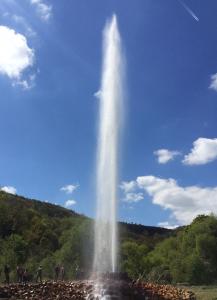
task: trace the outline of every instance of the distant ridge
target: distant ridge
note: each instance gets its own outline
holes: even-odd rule
[[[10,194],[3,191],[0,191],[0,199],[1,203],[4,203],[8,205],[12,205],[12,206],[17,208],[18,209],[33,209],[42,214],[53,217],[59,217],[59,218],[63,217],[78,216],[76,217],[82,216],[77,213],[71,210],[65,208],[59,205],[56,205],[51,203],[23,197],[24,196]]]
[[[170,234],[175,231],[173,229],[169,229],[161,227],[153,226],[141,225],[143,224],[130,223],[120,222],[121,225],[126,227],[127,229],[128,230],[133,233],[144,234],[151,236],[155,234],[163,235],[166,234]]]
[[[49,217],[54,217],[58,218],[71,217],[89,218],[74,211],[52,203],[41,201],[34,199],[27,198],[23,196],[10,194],[0,190],[0,203],[3,203],[19,210],[32,209],[36,211],[40,214]],[[140,224],[121,222],[119,222],[119,225],[132,234],[150,236],[150,237],[156,234],[168,236],[175,230],[154,226],[148,226]]]

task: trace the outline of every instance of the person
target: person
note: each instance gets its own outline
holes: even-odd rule
[[[76,263],[75,272],[75,279],[79,279],[79,267]]]
[[[8,264],[7,263],[4,267],[5,280],[8,285],[10,282],[10,268]]]
[[[23,273],[24,271],[22,267],[18,266],[17,266],[16,270],[17,274],[17,279],[18,283],[22,283],[23,279]]]
[[[23,282],[25,286],[28,280],[28,271],[26,268],[23,273]]]
[[[61,279],[63,282],[65,275],[65,269],[63,265],[60,270],[61,275]]]
[[[59,277],[60,270],[60,266],[58,265],[57,265],[54,270],[55,272],[55,281],[57,281]]]
[[[40,283],[42,282],[42,266],[39,266],[38,270],[37,268],[36,277],[36,283],[37,283],[39,279]]]

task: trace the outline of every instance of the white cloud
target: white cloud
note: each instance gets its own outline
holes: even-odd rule
[[[44,1],[42,0],[30,0],[30,3],[33,5],[35,5],[37,12],[40,17],[43,21],[47,21],[51,18],[52,14],[52,6],[48,4],[44,3]]]
[[[21,25],[21,26],[24,30],[26,35],[29,37],[31,37],[36,36],[36,32],[33,30],[24,17],[14,14],[12,15],[11,16],[12,20],[16,22],[16,23]]]
[[[28,90],[35,86],[35,81],[36,75],[34,74],[32,74],[28,76],[27,79],[19,80],[18,80],[12,84],[13,86],[18,85],[20,85],[24,90]]]
[[[174,229],[178,227],[178,225],[173,225],[171,224],[167,221],[163,222],[159,222],[158,225],[158,226],[169,229]]]
[[[5,192],[8,193],[12,194],[16,194],[17,192],[16,188],[12,186],[4,186],[0,188],[0,190]]]
[[[143,193],[126,193],[125,198],[122,200],[125,202],[131,203],[135,202],[139,202],[139,201],[143,200],[144,196],[143,197]]]
[[[211,82],[209,88],[214,90],[217,91],[217,73],[212,75],[211,76]]]
[[[204,138],[198,138],[193,144],[193,148],[192,148],[190,153],[184,157],[183,163],[187,165],[201,165],[214,161],[217,157],[217,138],[212,139]]]
[[[21,85],[25,88],[30,88],[32,85],[31,79],[31,75],[25,78],[23,78],[25,70],[34,65],[34,50],[29,47],[25,36],[16,32],[8,27],[4,26],[0,26],[0,39],[1,43],[0,52],[0,74],[8,76],[12,81],[12,85],[17,85],[15,84]]]
[[[154,155],[158,156],[157,157],[158,163],[163,164],[165,164],[170,161],[174,159],[174,157],[181,154],[180,152],[176,151],[172,151],[165,149],[161,149],[154,151]]]
[[[76,203],[76,201],[74,200],[67,200],[65,203],[65,207],[68,208],[69,208],[75,205]]]
[[[7,19],[14,22],[12,23],[15,23],[17,29],[18,26],[19,27],[24,31],[25,35],[29,37],[33,37],[36,36],[36,33],[32,28],[30,24],[29,19],[15,13],[14,13],[7,11],[2,14],[2,17]],[[15,1],[11,1],[11,5],[17,5],[17,4],[13,2]],[[12,11],[15,11],[15,9],[12,9]],[[6,0],[8,2],[11,0]],[[0,8],[1,10],[1,6]]]
[[[164,209],[171,211],[171,217],[175,224],[182,225],[190,223],[197,215],[202,214],[208,214],[213,213],[217,214],[217,187],[207,187],[203,188],[198,186],[189,186],[185,187],[179,186],[177,182],[173,178],[165,179],[160,178],[153,176],[140,176],[134,181],[137,186],[138,193],[141,190],[147,193],[152,199],[152,203],[160,206]]]
[[[71,194],[72,193],[77,189],[79,188],[79,184],[69,184],[71,185],[62,186],[64,187],[60,188],[60,190],[66,192],[67,194]]]
[[[123,181],[120,186],[121,189],[126,193],[132,192],[136,187],[136,185],[134,181],[130,181],[130,182]]]
[[[100,99],[102,92],[103,91],[99,90],[98,91],[94,93],[94,97],[98,98],[99,99]]]

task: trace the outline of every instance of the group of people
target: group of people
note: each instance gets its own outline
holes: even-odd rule
[[[29,275],[28,270],[20,266],[17,266],[16,270],[17,278],[17,282],[20,283],[24,283],[24,284],[28,281],[29,277]]]
[[[20,283],[25,284],[33,278],[26,268],[24,268],[21,266],[17,266],[16,271],[17,278],[17,282]],[[65,270],[64,266],[57,265],[54,269],[54,280],[56,281],[61,280],[63,281],[65,277]],[[7,263],[4,267],[5,283],[9,284],[10,282],[10,274],[11,270],[9,265]],[[42,270],[43,272],[42,266],[39,266],[36,272],[35,280],[37,282],[35,283],[42,282]]]

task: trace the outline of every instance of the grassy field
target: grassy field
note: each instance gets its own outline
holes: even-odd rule
[[[217,300],[217,286],[187,286],[189,287],[185,287],[185,289],[193,291],[195,293],[196,297],[197,300]]]

